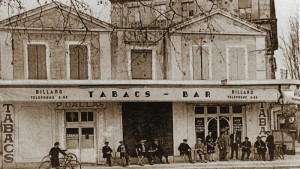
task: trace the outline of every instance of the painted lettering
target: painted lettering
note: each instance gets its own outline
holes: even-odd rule
[[[112,97],[117,97],[118,95],[117,96],[117,91],[112,91]]]
[[[259,118],[259,126],[266,126],[266,118]]]
[[[105,93],[103,91],[100,96],[101,97],[106,97]]]
[[[210,92],[208,91],[205,92],[205,97],[210,97]]]
[[[187,91],[183,91],[183,97],[188,97],[188,95]]]
[[[14,106],[11,104],[3,104],[3,107],[6,107],[6,112],[9,113],[10,111],[10,106]]]
[[[14,120],[13,122],[14,116],[14,112],[11,112],[10,107],[14,107],[13,106],[12,104],[3,104],[3,107],[6,107],[6,113],[3,122],[3,138],[4,142],[3,147],[3,162],[6,163],[12,163],[14,160],[14,139]]]
[[[90,98],[94,97],[93,96],[93,91],[88,91],[89,93]]]
[[[139,91],[136,91],[135,93],[135,97],[139,97]]]
[[[12,134],[5,134],[5,136],[4,143],[10,142],[8,143],[13,143],[13,139]]]
[[[260,133],[260,135],[265,134],[266,130],[265,127],[261,127],[260,130],[261,128]]]
[[[124,97],[129,97],[128,93],[126,91],[123,96]]]
[[[150,97],[150,91],[146,91],[145,93],[145,97]]]
[[[199,96],[198,92],[195,92],[194,97],[199,97]]]
[[[7,163],[13,163],[14,159],[14,155],[12,154],[8,154],[4,155],[4,162]]]
[[[263,117],[266,118],[266,115],[264,109],[261,109],[260,112],[259,117]]]
[[[11,123],[13,123],[12,117],[11,116],[13,115],[9,114],[6,114],[5,117],[4,121],[3,122],[3,123],[7,123],[7,121]]]
[[[6,144],[4,147],[4,151],[7,153],[13,153],[14,148],[13,150],[13,144]]]
[[[13,124],[3,124],[3,133],[12,133],[13,131]]]

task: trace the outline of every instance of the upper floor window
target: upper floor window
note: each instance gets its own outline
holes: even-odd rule
[[[193,1],[191,2],[183,2],[181,3],[182,9],[182,16],[185,17],[190,17],[195,15],[196,13],[196,7]]]
[[[240,18],[248,20],[250,20],[252,16],[252,0],[239,0],[238,3],[239,10],[239,14]]]
[[[129,16],[129,22],[131,23],[140,22],[140,14],[139,7],[137,6],[135,7],[130,7],[128,8]]]
[[[248,78],[248,61],[247,48],[242,46],[233,46],[227,48],[227,79],[232,80],[247,80]]]
[[[25,48],[25,64],[24,69],[25,79],[35,79],[39,80],[46,79],[50,78],[50,67],[49,48],[47,43],[43,42],[31,42],[27,44]]]
[[[191,47],[191,52],[192,56],[190,56],[191,58],[191,79],[196,80],[207,80],[211,79],[211,53],[210,46],[202,46],[196,45]]]
[[[270,17],[270,7],[271,3],[270,5],[270,0],[260,0],[259,3],[259,18],[262,19],[269,19]]]
[[[155,14],[155,19],[158,20],[166,20],[165,13],[166,15],[166,5],[155,5],[154,8],[155,12],[154,10]]]
[[[77,79],[82,80],[87,79],[91,79],[91,75],[90,56],[90,48],[89,44],[85,44],[74,42],[70,42],[68,46],[67,59],[67,79]]]
[[[152,79],[152,50],[131,50],[131,75],[132,79]]]

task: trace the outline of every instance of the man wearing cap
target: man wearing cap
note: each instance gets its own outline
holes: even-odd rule
[[[178,148],[178,149],[180,152],[181,157],[183,155],[187,155],[189,159],[189,162],[192,163],[193,163],[191,156],[191,149],[189,145],[187,143],[188,140],[187,139],[183,139],[183,144],[182,142]]]
[[[156,152],[154,152],[156,157],[158,157],[160,161],[160,163],[163,163],[162,158],[164,156],[166,160],[167,165],[169,163],[168,160],[168,156],[166,152],[165,152],[161,146],[158,141],[158,139],[154,139],[154,141],[151,146],[151,148]]]
[[[229,136],[230,138],[231,155],[231,159],[233,159],[234,153],[235,151],[236,159],[238,159],[238,147],[240,143],[241,139],[240,133],[237,132],[237,129],[234,129],[234,132]]]
[[[266,149],[266,145],[264,141],[262,141],[260,135],[259,137],[258,135],[257,140],[254,144],[254,146],[257,150],[258,156],[259,159],[261,156],[264,161],[266,160],[265,157]]]
[[[199,157],[201,163],[205,162],[206,164],[205,155],[204,146],[205,146],[202,140],[202,138],[197,138],[197,141],[195,145],[195,149],[197,150],[197,155],[198,153]],[[203,159],[202,157],[203,154]]]
[[[60,153],[66,156],[66,153],[59,148],[59,142],[55,142],[54,147],[50,149],[49,155],[51,156],[51,164],[52,168],[54,168],[58,169],[60,165],[59,162],[59,153]]]
[[[274,148],[275,150],[274,136],[269,132],[271,131],[267,131],[266,133],[267,135],[266,142],[267,148],[268,146],[269,157],[270,157],[269,161],[273,161],[274,159]]]
[[[107,159],[107,163],[108,163],[110,167],[112,167],[111,160],[112,154],[112,150],[109,146],[109,142],[107,141],[105,141],[105,145],[106,146],[102,147],[103,158],[106,158]]]
[[[246,161],[247,160],[249,160],[249,158],[251,151],[251,146],[252,148],[251,142],[250,142],[248,137],[245,137],[245,141],[241,143],[241,146],[240,146],[242,150],[242,155],[241,160],[244,161],[244,157],[246,153],[247,155]]]
[[[224,133],[225,132],[221,132],[221,134],[218,140],[218,147],[220,151],[219,154],[220,161],[227,161],[227,143],[226,145],[227,141],[225,140]]]
[[[153,164],[152,156],[148,153],[148,146],[147,148],[145,144],[146,140],[141,140],[139,144],[137,144],[136,149],[137,155],[141,158],[146,157],[150,165],[154,165]],[[142,161],[138,164],[142,166],[143,165]]]
[[[126,164],[123,163],[124,168],[125,166],[129,166],[129,155],[128,157],[129,151],[127,147],[124,143],[123,141],[119,141],[120,144],[117,149],[117,152],[120,152],[120,157],[121,159],[125,158],[126,160]]]

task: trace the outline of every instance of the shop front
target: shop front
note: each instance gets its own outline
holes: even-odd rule
[[[77,155],[78,159],[83,163],[97,163],[103,160],[101,149],[105,141],[109,141],[112,148],[115,152],[121,139],[132,148],[143,138],[149,142],[156,138],[161,142],[170,156],[170,161],[179,161],[179,154],[178,147],[184,138],[188,139],[191,146],[195,143],[198,137],[204,138],[210,130],[216,138],[225,130],[230,134],[234,129],[238,130],[242,137],[248,136],[253,142],[257,135],[264,135],[264,131],[271,129],[270,103],[276,103],[279,97],[277,88],[269,88],[253,86],[227,86],[215,85],[208,87],[184,84],[180,85],[176,84],[150,84],[142,86],[137,84],[121,85],[79,86],[66,86],[58,84],[54,86],[35,85],[20,87],[7,87],[0,90],[0,100],[2,104],[1,117],[4,129],[2,134],[3,154],[3,163],[7,166],[14,166],[25,163],[38,163],[48,153],[54,142],[59,141],[62,148]],[[118,157],[118,153],[112,154]]]

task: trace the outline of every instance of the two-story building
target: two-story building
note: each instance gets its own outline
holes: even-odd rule
[[[39,163],[56,141],[60,142],[62,148],[76,154],[82,163],[96,163],[102,160],[101,148],[107,140],[115,152],[121,139],[132,149],[142,138],[150,142],[156,137],[162,143],[170,156],[170,161],[179,161],[178,145],[185,137],[192,146],[198,137],[204,138],[210,130],[216,139],[223,130],[231,133],[234,129],[238,130],[242,137],[248,136],[252,142],[259,135],[264,135],[264,131],[275,129],[273,105],[279,102],[281,90],[295,89],[297,84],[272,80],[274,72],[273,52],[276,48],[276,36],[274,2],[271,0],[263,6],[260,1],[250,1],[240,0],[221,2],[229,6],[220,6],[221,1],[180,1],[156,0],[152,1],[112,1],[112,24],[101,21],[57,2],[48,4],[7,19],[0,22],[0,73],[1,77],[0,90],[1,116],[3,129],[1,142],[3,149],[3,166],[12,168],[27,163]],[[273,16],[265,19],[265,15]],[[268,24],[273,26],[263,27]]]

